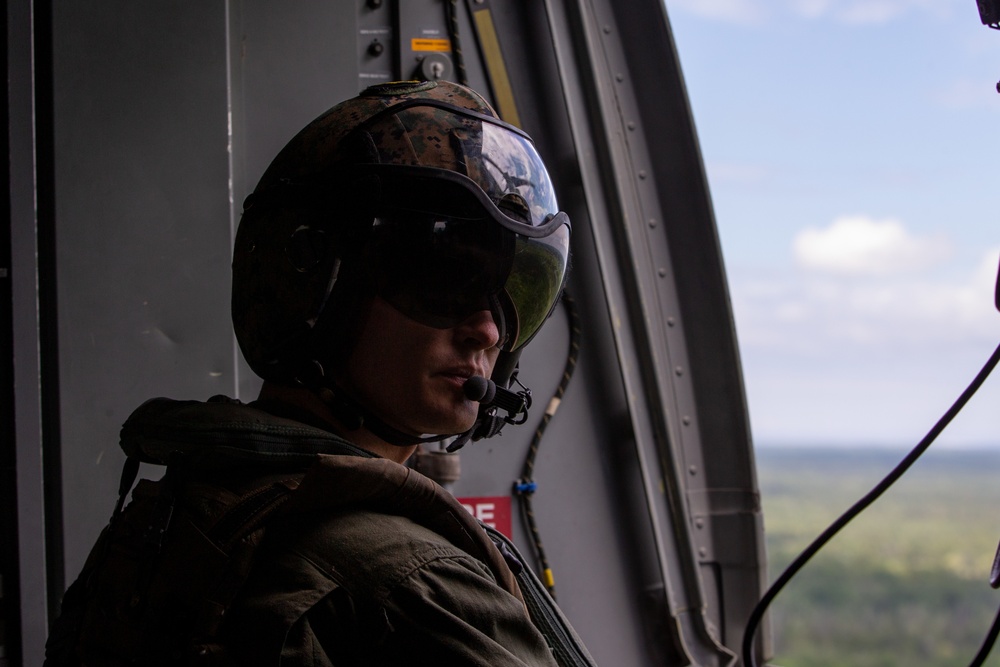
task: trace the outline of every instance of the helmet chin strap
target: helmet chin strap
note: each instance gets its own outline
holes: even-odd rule
[[[497,386],[492,380],[479,376],[472,376],[462,386],[467,399],[481,403],[477,418],[471,428],[461,433],[418,436],[406,433],[388,424],[374,413],[349,396],[338,387],[325,383],[315,391],[318,396],[343,426],[351,431],[364,428],[388,444],[404,447],[456,437],[446,450],[452,453],[471,441],[496,436],[506,423],[524,423],[531,401],[531,392],[522,386],[522,391],[516,393]],[[504,410],[507,414],[501,417],[497,410]]]
[[[417,436],[406,433],[388,424],[372,412],[350,397],[344,391],[332,386],[325,385],[316,390],[317,395],[346,429],[353,431],[364,428],[388,444],[401,447],[407,447],[426,442],[438,441],[450,435]]]

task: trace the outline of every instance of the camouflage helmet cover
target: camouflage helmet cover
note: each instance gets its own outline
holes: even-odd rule
[[[358,159],[345,150],[344,138],[360,126],[365,125],[381,156],[391,156],[391,163],[431,166],[454,170],[462,159],[451,150],[452,144],[442,134],[442,128],[448,127],[454,113],[442,108],[421,105],[387,117],[378,122],[371,122],[381,111],[394,107],[402,102],[420,100],[435,101],[498,118],[496,113],[484,98],[471,89],[448,82],[406,82],[373,85],[356,97],[336,105],[310,123],[292,138],[272,162],[257,185],[256,192],[288,180],[308,177],[325,171],[336,165]]]

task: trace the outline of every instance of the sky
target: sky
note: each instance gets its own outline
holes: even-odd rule
[[[997,163],[1000,158],[1000,33],[981,24],[975,0],[667,0],[666,4],[689,95],[710,186],[730,286],[755,444],[913,447],[957,398],[1000,343],[1000,315],[993,304],[1000,250]],[[939,439],[940,448],[1000,447],[1000,374],[998,370]]]

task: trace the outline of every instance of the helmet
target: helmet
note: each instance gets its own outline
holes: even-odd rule
[[[300,131],[276,156],[245,203],[234,249],[232,311],[236,336],[248,364],[261,378],[285,384],[300,382],[347,359],[361,311],[377,294],[410,318],[431,326],[445,328],[484,308],[490,308],[501,334],[502,355],[494,381],[504,387],[521,349],[534,336],[558,300],[568,265],[570,224],[567,215],[559,211],[549,176],[528,135],[503,121],[480,95],[461,85],[440,81],[387,83],[375,86],[327,111]]]

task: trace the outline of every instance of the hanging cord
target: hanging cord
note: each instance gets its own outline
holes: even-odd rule
[[[451,48],[457,75],[457,83],[468,87],[468,82],[463,53],[461,46],[457,12],[457,0],[447,0],[444,4],[449,37],[451,44]]]
[[[548,405],[531,441],[521,476],[514,485],[514,492],[519,497],[522,514],[531,534],[533,549],[540,568],[541,578],[551,596],[555,599],[554,578],[544,550],[532,507],[532,497],[538,486],[532,477],[535,461],[544,432],[559,406],[562,398],[575,370],[579,354],[581,333],[579,318],[575,302],[565,289],[561,297],[569,319],[569,349],[561,381]]]
[[[999,610],[977,654],[968,667],[981,667],[990,653],[1000,631],[1000,610]]]
[[[744,667],[756,667],[753,651],[754,637],[765,611],[781,590],[816,553],[846,525],[869,506],[905,473],[919,457],[923,454],[981,386],[1000,360],[1000,346],[998,346],[981,370],[956,401],[920,442],[889,474],[861,499],[837,519],[804,550],[784,571],[766,592],[749,617],[742,644],[743,660]],[[970,667],[978,667],[989,653],[1000,629],[1000,614],[999,612],[982,647]]]

